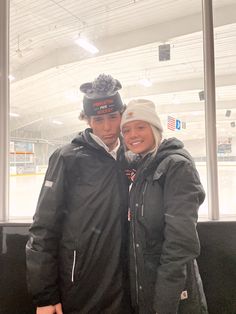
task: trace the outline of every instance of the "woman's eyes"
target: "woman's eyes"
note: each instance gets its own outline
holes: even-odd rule
[[[134,128],[133,131],[137,130],[135,131],[139,130],[137,131],[142,130],[143,130],[147,127],[143,126],[138,126]],[[125,135],[131,132],[131,129],[124,129],[123,128],[122,133]]]
[[[123,135],[124,134],[126,134],[130,131],[127,129],[126,129],[122,130]]]

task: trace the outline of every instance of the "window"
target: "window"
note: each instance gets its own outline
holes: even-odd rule
[[[213,1],[215,12],[215,26],[214,30],[215,42],[215,62],[216,84],[216,93],[217,135],[217,147],[218,169],[220,216],[222,218],[229,218],[236,215],[236,197],[235,193],[236,189],[236,62],[235,58],[236,42],[236,19],[232,17],[232,10],[236,9],[235,1],[226,1],[229,3],[223,9],[222,7],[220,16],[217,14],[219,3],[218,1]],[[219,16],[224,17],[222,21]]]
[[[58,147],[70,141],[77,132],[85,128],[86,124],[78,120],[82,102],[82,95],[79,90],[80,84],[92,80],[101,73],[107,73],[119,79],[123,86],[121,94],[125,102],[134,97],[144,97],[154,101],[163,124],[166,137],[176,136],[183,142],[194,158],[203,184],[207,193],[207,173],[206,168],[204,94],[203,49],[201,1],[178,1],[172,2],[151,0],[139,1],[122,0],[118,1],[44,1],[10,1],[10,157],[10,219],[31,219],[35,210],[37,199],[47,166],[49,156]],[[217,94],[218,163],[221,216],[235,214],[235,147],[235,72],[235,44],[236,28],[235,5],[233,0],[222,1],[214,0],[215,24],[215,35]],[[207,198],[198,213],[207,219],[208,208]],[[93,50],[87,51],[88,42],[93,45]]]

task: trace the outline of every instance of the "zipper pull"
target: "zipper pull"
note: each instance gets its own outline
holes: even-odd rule
[[[142,197],[141,211],[141,215],[143,218],[144,214],[144,198],[147,186],[148,182],[146,181],[145,180],[144,190],[143,188]]]
[[[144,214],[144,205],[142,203],[141,208],[141,215],[143,218]]]

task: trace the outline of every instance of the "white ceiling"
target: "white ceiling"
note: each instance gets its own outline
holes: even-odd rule
[[[204,138],[204,102],[200,101],[198,94],[204,88],[203,67],[201,0],[102,0],[98,1],[92,0],[11,0],[10,33],[10,73],[16,78],[11,83],[11,111],[20,115],[11,119],[11,136],[16,137],[33,137],[52,141],[60,138],[70,136],[85,127],[85,124],[78,120],[82,98],[79,87],[82,83],[92,80],[101,73],[110,74],[121,81],[123,87],[121,94],[126,103],[132,97],[146,97],[156,102],[157,108],[165,128],[167,115],[171,115],[187,123],[187,128],[178,134],[183,140],[193,136],[197,138]],[[235,129],[230,127],[230,122],[236,120],[236,7],[235,0],[214,0],[214,7],[217,114],[217,122],[222,134],[235,136]],[[99,52],[95,57],[76,45],[73,40],[79,36],[85,36],[99,48]],[[171,46],[171,61],[158,61],[158,46],[168,42]],[[148,77],[154,84],[150,87],[143,87],[137,82],[143,77]],[[226,108],[231,110],[231,117],[225,117]],[[62,125],[53,124],[53,120],[62,121]],[[167,135],[173,135],[170,131],[166,130]]]

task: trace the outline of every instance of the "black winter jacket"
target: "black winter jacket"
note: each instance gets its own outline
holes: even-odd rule
[[[128,308],[124,302],[124,288],[126,255],[125,250],[126,241],[127,207],[128,192],[127,185],[122,168],[122,152],[118,153],[118,160],[113,159],[104,149],[94,142],[90,135],[91,130],[87,129],[68,145],[55,151],[50,158],[49,165],[40,195],[33,223],[30,229],[30,237],[26,247],[28,279],[29,289],[33,296],[33,300],[36,306],[43,306],[62,302],[64,314],[106,314],[118,314],[129,313]]]
[[[164,140],[151,162],[147,155],[140,163],[130,193],[130,211],[131,216],[130,235],[130,266],[132,303],[139,314],[151,314],[155,313],[162,314],[207,314],[207,307],[200,277],[195,259],[199,255],[200,247],[196,227],[199,206],[203,202],[205,194],[192,159],[179,140],[174,139]]]

